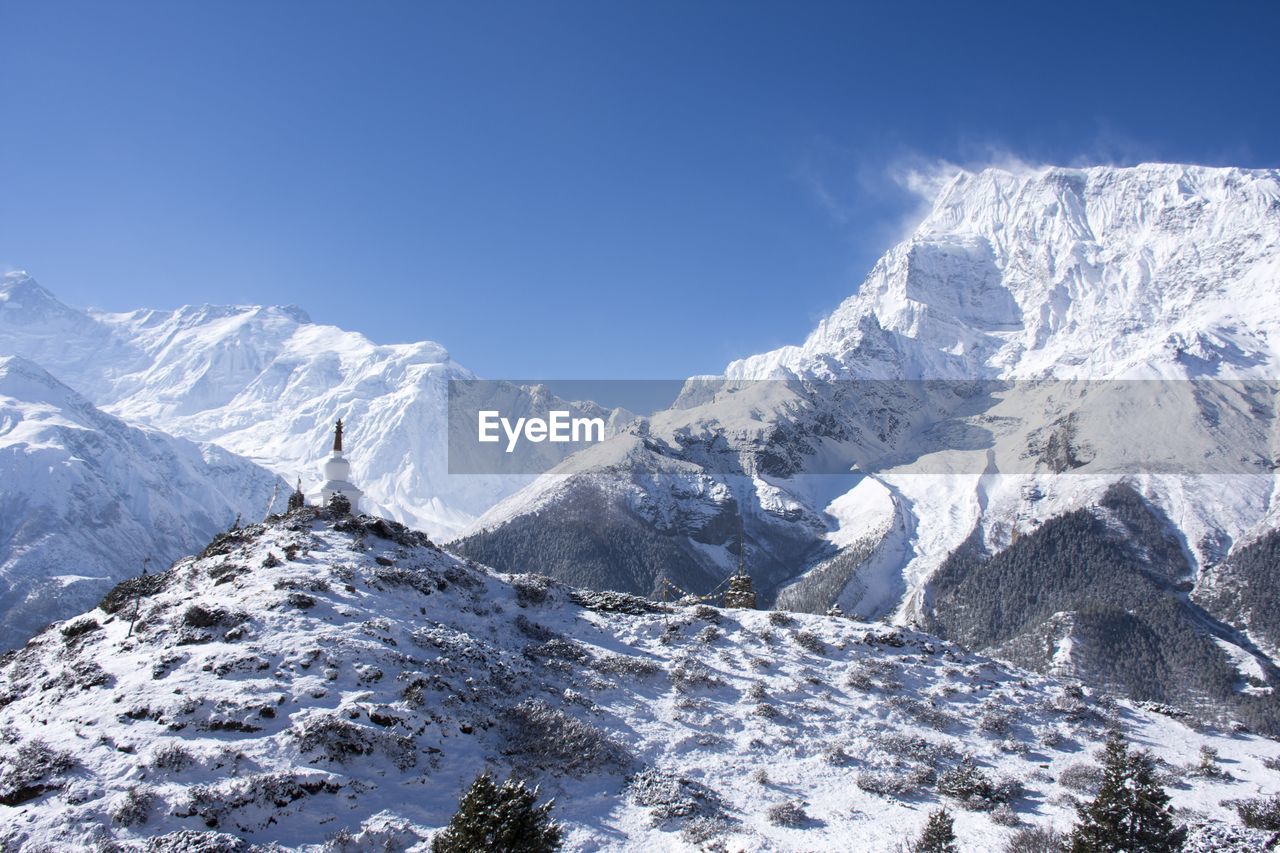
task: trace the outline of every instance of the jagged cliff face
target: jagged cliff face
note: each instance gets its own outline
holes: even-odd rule
[[[962,173],[948,184],[919,228],[880,260],[860,287],[802,343],[729,364],[728,386],[693,382],[680,402],[628,435],[582,453],[486,514],[460,547],[499,566],[539,560],[553,571],[565,570],[540,542],[556,539],[559,510],[586,492],[606,507],[590,536],[608,542],[610,529],[642,525],[644,542],[629,532],[626,547],[594,554],[616,573],[593,583],[648,592],[648,579],[629,572],[635,553],[676,555],[654,573],[708,589],[732,571],[738,524],[745,528],[749,566],[772,601],[820,613],[834,601],[859,616],[919,620],[934,606],[927,592],[934,573],[966,541],[994,553],[1054,517],[1101,504],[1109,487],[1122,480],[1162,519],[1185,553],[1180,584],[1199,585],[1206,569],[1275,524],[1275,390],[1280,292],[1280,172],[1148,164],[1137,167]],[[1150,395],[1095,405],[1100,388],[1150,388]],[[1235,635],[1225,656],[1254,658],[1250,639]],[[1254,386],[1224,382],[1206,393],[1189,381],[1265,380]],[[1121,459],[1135,442],[1150,457],[1135,465]],[[580,544],[580,528],[562,538]]]
[[[1131,168],[1047,169],[1016,174],[1000,170],[958,174],[942,191],[930,213],[909,238],[885,254],[855,294],[821,323],[803,344],[737,361],[726,368],[728,376],[754,378],[788,374],[856,378],[1089,378],[1220,375],[1274,378],[1280,246],[1280,172],[1174,165],[1145,165]]]
[[[1190,728],[1175,719],[989,661],[922,633],[823,617],[697,607],[666,607],[624,595],[582,592],[534,575],[502,576],[441,551],[423,535],[384,520],[306,509],[219,536],[200,554],[116,588],[94,609],[52,627],[0,662],[0,844],[6,849],[114,845],[127,850],[247,849],[251,845],[426,849],[432,833],[447,822],[462,789],[483,770],[530,779],[552,798],[569,848],[650,849],[719,842],[731,849],[886,850],[917,836],[928,808],[946,805],[955,817],[957,834],[984,850],[1001,848],[1018,820],[1064,828],[1074,820],[1073,798],[1090,796],[1094,745],[1114,726],[1155,755],[1180,782],[1170,791],[1200,850],[1257,850],[1266,837],[1242,828],[1225,799],[1275,794],[1278,744],[1256,736]],[[1223,776],[1194,773],[1202,746],[1218,750]],[[801,818],[771,817],[775,808],[799,802]]]

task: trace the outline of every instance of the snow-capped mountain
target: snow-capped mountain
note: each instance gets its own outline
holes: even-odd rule
[[[447,438],[447,383],[476,378],[435,342],[378,345],[357,333],[314,323],[297,307],[233,306],[187,306],[170,311],[142,310],[119,314],[69,309],[24,273],[10,273],[0,283],[0,352],[28,357],[109,412],[129,422],[148,425],[197,442],[214,442],[316,492],[321,482],[319,465],[337,417],[347,422],[347,453],[371,508],[441,536],[459,530],[494,503],[532,478],[525,476],[448,476]],[[625,422],[625,412],[604,410],[586,401],[562,406],[581,414]],[[512,385],[511,398],[547,396],[545,389]],[[546,452],[559,451],[559,446],[545,445]]]
[[[50,621],[83,611],[123,578],[139,573],[147,559],[157,572],[242,516],[249,520],[263,517],[275,497],[282,507],[286,494],[281,481],[267,471],[215,446],[202,446],[149,429],[135,428],[100,410],[32,362],[10,355],[0,358],[0,542],[0,649],[17,646]]]
[[[710,590],[732,570],[741,536],[750,572],[781,605],[822,613],[833,602],[862,617],[918,621],[930,614],[930,581],[964,545],[990,556],[1054,518],[1085,507],[1106,517],[1108,490],[1122,480],[1150,512],[1138,526],[1164,526],[1180,545],[1167,597],[1176,600],[1233,552],[1276,526],[1277,393],[1280,304],[1280,172],[1276,171],[1152,164],[1128,168],[998,170],[959,174],[943,189],[925,220],[876,264],[857,292],[820,323],[804,343],[729,364],[722,381],[692,380],[677,405],[622,435],[579,454],[489,511],[460,543],[466,553],[500,568],[531,562],[572,581],[657,595],[669,580],[694,591]],[[1274,646],[1223,630],[1224,656],[1274,667]],[[1057,635],[1059,664],[1070,658],[1071,643]],[[1127,570],[1147,570],[1137,550]]]
[[[448,821],[462,789],[483,769],[533,780],[555,804],[569,849],[889,850],[917,836],[930,808],[948,806],[965,849],[996,850],[1022,826],[1070,828],[1076,800],[1091,797],[1099,781],[1096,746],[1112,727],[1153,754],[1180,821],[1191,827],[1191,851],[1261,850],[1269,835],[1240,826],[1233,801],[1277,794],[1280,745],[1250,734],[1193,727],[1151,710],[1100,699],[1075,685],[1009,668],[921,633],[829,617],[660,604],[626,595],[577,591],[536,575],[501,576],[435,548],[424,536],[390,522],[306,508],[217,537],[200,555],[115,588],[98,608],[46,630],[0,666],[0,846],[135,850],[348,849],[428,850],[431,834]]]

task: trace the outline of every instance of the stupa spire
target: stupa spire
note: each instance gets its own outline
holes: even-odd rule
[[[323,506],[330,507],[335,495],[341,495],[344,503],[348,505],[351,512],[358,512],[362,491],[351,482],[351,465],[344,457],[343,450],[344,422],[339,418],[335,423],[331,457],[323,464],[324,482],[321,491],[321,501]]]

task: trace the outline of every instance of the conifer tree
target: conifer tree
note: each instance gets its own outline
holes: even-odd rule
[[[457,811],[446,828],[432,840],[432,853],[472,853],[476,851],[491,851],[495,853],[548,853],[559,849],[562,843],[560,827],[551,820],[549,815],[554,800],[535,807],[538,791],[527,789],[521,781],[509,780],[497,786],[486,771],[476,779],[462,797]]]
[[[945,808],[931,812],[920,837],[912,849],[913,853],[958,853],[959,849],[956,843],[952,819]]]
[[[1121,735],[1115,734],[1108,739],[1105,749],[1103,781],[1096,798],[1090,803],[1078,806],[1079,821],[1071,836],[1071,853],[1164,853],[1182,850],[1185,831],[1174,824],[1168,796],[1155,779],[1154,765],[1149,755],[1139,752],[1130,752]]]

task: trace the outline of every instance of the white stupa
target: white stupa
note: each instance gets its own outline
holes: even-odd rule
[[[362,496],[362,491],[350,482],[350,464],[343,455],[343,423],[340,418],[335,425],[333,446],[331,456],[324,464],[323,471],[325,479],[321,493],[322,505],[327,506],[334,494],[341,493],[350,503],[352,513],[359,513],[359,502]]]

